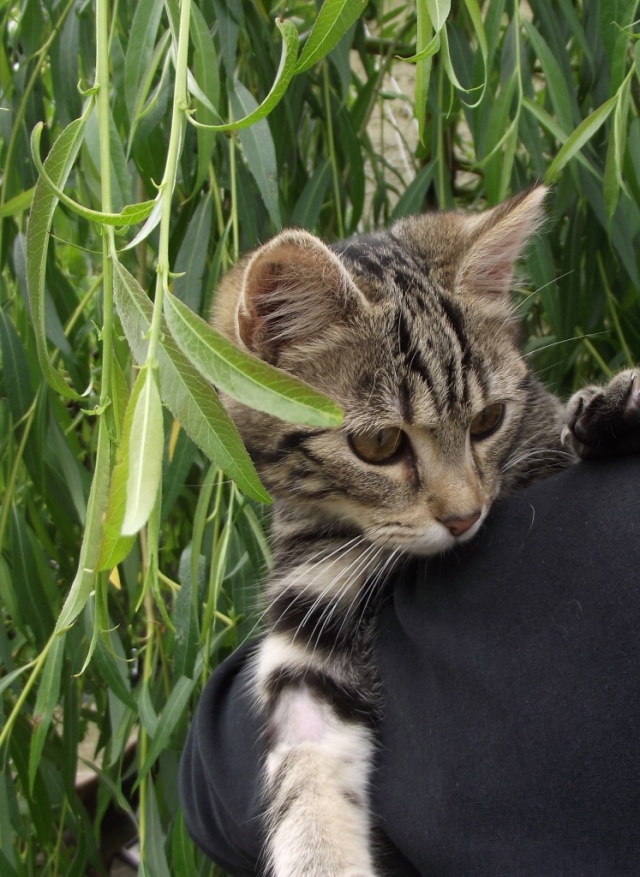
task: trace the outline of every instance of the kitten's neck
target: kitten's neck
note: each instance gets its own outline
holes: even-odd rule
[[[315,514],[301,517],[295,503],[285,507],[276,501],[274,512],[274,563],[268,584],[272,623],[278,621],[282,606],[287,605],[289,616],[296,615],[299,624],[322,614],[327,618],[327,606],[336,606],[337,617],[341,616],[341,611],[357,612],[364,603],[373,604],[395,556],[391,551],[368,540],[354,528]],[[299,612],[292,613],[290,606],[299,606]]]

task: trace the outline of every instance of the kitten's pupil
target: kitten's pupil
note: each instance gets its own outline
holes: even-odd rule
[[[371,433],[354,433],[349,436],[351,445],[355,453],[364,461],[375,464],[384,463],[392,459],[400,449],[404,439],[404,433],[398,427],[387,427]]]
[[[499,427],[503,417],[505,407],[503,403],[492,403],[483,409],[479,414],[475,416],[470,425],[470,435],[474,438],[478,439],[487,437]]]

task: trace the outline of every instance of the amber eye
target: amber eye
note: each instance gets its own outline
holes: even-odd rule
[[[487,437],[498,428],[502,420],[505,407],[503,403],[492,403],[475,416],[470,425],[470,434],[472,438],[479,439]]]
[[[401,449],[405,436],[402,430],[396,427],[387,427],[372,433],[354,433],[349,436],[351,445],[355,453],[362,459],[369,463],[380,464],[388,461]]]

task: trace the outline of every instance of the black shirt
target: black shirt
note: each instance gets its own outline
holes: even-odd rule
[[[480,534],[459,552],[409,564],[397,579],[379,614],[376,655],[384,694],[379,752],[372,780],[372,801],[382,873],[404,877],[636,877],[640,874],[640,459],[632,457],[609,463],[579,464],[496,505]],[[189,832],[199,846],[234,877],[259,873],[258,860],[262,843],[259,776],[263,753],[259,718],[252,709],[243,672],[250,645],[217,669],[202,696],[181,763],[181,799]]]

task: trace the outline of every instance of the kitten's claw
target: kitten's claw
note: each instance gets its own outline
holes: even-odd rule
[[[640,451],[640,369],[631,369],[618,374],[604,387],[589,386],[578,392],[570,399],[567,408],[568,422],[562,434],[563,444],[569,437],[578,455],[584,458],[607,457]]]

